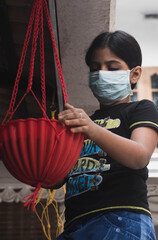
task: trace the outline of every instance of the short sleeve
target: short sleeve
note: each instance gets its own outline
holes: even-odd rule
[[[146,100],[142,100],[137,104],[133,110],[131,115],[130,116],[130,125],[129,127],[132,132],[135,128],[142,127],[151,127],[157,130],[158,130],[158,110],[156,106],[152,101]]]

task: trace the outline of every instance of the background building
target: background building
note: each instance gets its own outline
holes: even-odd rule
[[[140,80],[138,83],[133,95],[133,100],[140,100],[145,98],[150,100],[154,102],[158,107],[158,43],[158,1],[156,0],[147,1],[139,0],[140,1],[134,0],[116,0],[116,16],[115,29],[120,29],[125,31],[129,33],[134,36],[138,41],[140,45],[142,50],[143,60],[143,72]],[[158,240],[158,147],[154,153],[148,166],[149,170],[148,193],[150,207],[157,235]]]

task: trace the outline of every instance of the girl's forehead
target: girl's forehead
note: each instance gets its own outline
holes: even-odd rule
[[[105,48],[101,48],[95,49],[93,53],[91,58],[90,65],[94,64],[96,65],[100,65],[104,66],[103,65],[116,67],[116,66],[122,69],[129,69],[129,68],[125,61],[115,55],[110,49],[111,48],[106,47]]]
[[[100,61],[98,62],[103,61],[110,61],[112,60],[123,61],[113,53],[110,49],[111,48],[106,47],[104,48],[99,48],[95,49],[92,55],[91,60],[92,61]]]

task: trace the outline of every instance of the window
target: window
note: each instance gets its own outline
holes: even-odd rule
[[[131,101],[137,101],[138,99],[137,92],[135,91],[133,91],[133,95],[131,95],[130,99],[131,97]]]
[[[151,80],[152,92],[152,99],[154,103],[158,106],[158,74],[154,74],[151,76]]]
[[[130,96],[131,101],[137,101],[138,99],[138,91],[137,84],[133,90],[132,89],[133,95]]]
[[[158,67],[143,67],[142,75],[140,79],[137,84],[137,88],[133,91],[137,93],[138,100],[144,99],[148,99],[152,101],[157,104],[158,102]]]
[[[153,74],[151,77],[152,88],[154,89],[158,89],[158,74]]]
[[[133,101],[135,101],[136,96],[138,100],[147,99],[148,99],[154,102],[157,107],[158,107],[158,67],[143,67],[142,75],[140,79],[137,84],[137,88],[133,90],[134,93],[132,98],[130,99]],[[155,152],[158,152],[158,146],[157,144],[157,150],[156,148]]]

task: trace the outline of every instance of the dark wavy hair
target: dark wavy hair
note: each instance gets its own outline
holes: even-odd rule
[[[92,55],[95,50],[99,48],[103,48],[107,47],[118,57],[124,61],[128,65],[129,69],[131,69],[137,66],[141,66],[142,62],[142,56],[141,49],[138,43],[134,37],[127,33],[123,31],[117,31],[113,32],[105,32],[98,35],[93,41],[87,51],[85,58],[86,63],[89,67],[91,61]],[[135,86],[135,84],[132,84],[132,90]]]

